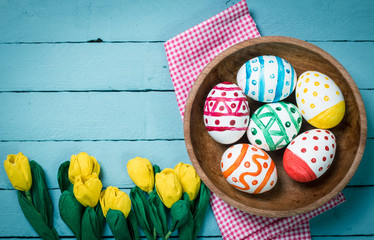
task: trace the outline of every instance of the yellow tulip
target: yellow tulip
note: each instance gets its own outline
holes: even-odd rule
[[[19,153],[16,155],[12,154],[8,155],[6,160],[4,162],[4,167],[10,181],[14,188],[21,191],[29,191],[32,185],[32,180],[31,171],[29,163],[28,158],[21,153]]]
[[[131,209],[131,201],[128,195],[124,192],[115,187],[110,186],[105,190],[101,192],[100,200],[100,204],[103,211],[105,218],[109,209],[122,211],[121,212],[125,215],[126,219]]]
[[[96,175],[92,175],[86,178],[83,178],[79,176],[76,177],[75,180],[74,188],[73,189],[74,195],[79,202],[84,206],[95,207],[98,203],[102,187],[102,183]]]
[[[98,178],[100,171],[100,166],[94,157],[90,156],[87,153],[83,152],[76,155],[72,155],[71,158],[68,174],[70,182],[75,185],[77,175],[81,177],[86,178],[92,175],[96,175]]]
[[[162,171],[161,172],[156,174],[156,189],[159,196],[162,201],[165,205],[166,207],[171,208],[172,205],[176,202],[181,199],[182,193],[182,187],[174,170],[174,169],[167,168]]]
[[[129,160],[127,164],[127,170],[130,177],[135,184],[136,185],[141,189],[146,192],[149,192],[153,190],[154,186],[154,172],[153,167],[149,160],[144,158],[136,157],[136,158]]]
[[[194,200],[197,196],[200,190],[200,186],[201,182],[200,178],[193,167],[190,164],[180,163],[176,165],[174,169],[175,169],[176,174],[178,177],[182,186],[183,192],[184,192],[188,193],[190,201]]]

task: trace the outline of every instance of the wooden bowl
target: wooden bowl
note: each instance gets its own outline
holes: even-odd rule
[[[227,49],[211,61],[198,76],[192,88],[187,101],[184,117],[184,133],[187,150],[192,163],[200,177],[210,190],[227,203],[245,212],[268,217],[286,217],[310,211],[322,205],[331,199],[346,186],[354,174],[361,160],[365,146],[367,131],[367,122],[365,110],[361,95],[355,83],[349,74],[339,62],[326,52],[314,45],[301,40],[286,37],[272,36],[252,39],[242,42]],[[337,141],[337,152],[332,165],[328,171],[318,179],[308,183],[300,183],[293,180],[284,171],[282,161],[285,148],[277,151],[268,152],[275,163],[278,171],[278,181],[275,187],[267,193],[253,195],[242,192],[231,186],[224,178],[219,165],[222,154],[230,145],[219,144],[211,138],[206,129],[203,120],[203,109],[206,98],[209,92],[216,84],[226,81],[236,83],[236,75],[239,69],[247,60],[261,55],[276,55],[291,63],[298,75],[308,70],[315,70],[323,73],[331,77],[343,92],[346,104],[346,112],[344,118],[340,124],[330,130],[335,134]],[[251,114],[263,104],[248,98]],[[304,120],[300,133],[314,128]],[[283,101],[296,104],[294,93]],[[246,135],[236,143],[249,143]]]

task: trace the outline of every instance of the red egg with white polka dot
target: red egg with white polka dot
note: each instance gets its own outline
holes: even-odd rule
[[[227,182],[237,189],[244,192],[254,194],[258,194],[266,192],[272,189],[276,185],[278,177],[276,167],[270,156],[266,152],[261,149],[249,144],[236,144],[225,151],[221,160],[221,170]]]
[[[321,176],[330,168],[336,153],[336,139],[332,132],[328,130],[314,129],[305,132],[301,134],[290,143],[285,151],[283,158],[283,165],[286,172],[291,178],[299,182],[307,182],[315,180]]]
[[[207,130],[211,137],[218,142],[224,144],[231,144],[239,140],[246,132],[249,122],[249,115],[250,111],[246,97],[244,93],[236,84],[229,82],[224,82],[215,86],[209,93],[206,99],[204,107],[204,122]]]

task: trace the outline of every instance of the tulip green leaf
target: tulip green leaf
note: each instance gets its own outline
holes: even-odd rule
[[[44,221],[51,229],[53,226],[53,206],[47,187],[45,179],[45,175],[43,170],[39,164],[34,161],[30,161],[30,165],[32,177],[32,181],[33,183],[31,189],[30,189],[32,197],[34,207],[41,215]]]
[[[94,209],[96,213],[97,219],[98,217],[99,226],[100,236],[102,235],[104,224],[105,226],[105,217],[104,217],[102,209],[100,204],[99,205],[98,203]]]
[[[23,192],[19,191],[17,191],[18,199],[19,203],[24,215],[34,229],[42,239],[47,240],[55,240],[59,239],[59,237],[56,231],[53,226],[51,227],[45,222],[43,217],[42,216],[38,211],[26,197]]]
[[[144,197],[143,191],[138,187],[136,186],[131,190],[130,195],[132,206],[136,215],[140,228],[142,228],[148,240],[151,240],[155,239],[154,234],[154,227],[151,221],[150,214],[150,208],[149,203],[145,196]]]
[[[160,167],[158,165],[154,164],[153,167],[155,176],[158,172],[159,174],[161,171]]]
[[[70,164],[70,161],[66,161],[60,165],[57,176],[59,187],[62,193],[66,190],[73,192],[73,185],[70,181],[68,177],[68,173]]]
[[[205,215],[209,204],[210,195],[210,191],[206,185],[202,182],[201,181],[200,192],[198,196],[195,200],[195,210],[193,214],[193,222],[194,226],[193,229],[193,233],[194,237],[196,237],[199,231],[204,220]]]
[[[188,211],[185,217],[186,218],[185,223],[178,228],[178,236],[180,240],[191,240],[195,239],[193,235],[193,231],[194,225],[193,220],[193,216],[191,212],[189,207],[187,207]],[[187,193],[185,193],[183,197],[184,199],[185,200],[180,200],[185,202],[184,204],[187,206],[189,205],[188,200],[189,202],[189,197]],[[185,196],[186,195],[188,196]]]
[[[106,220],[112,232],[115,239],[118,240],[127,240],[132,239],[129,229],[127,220],[122,212],[118,210],[109,209],[106,216]]]
[[[150,207],[150,217],[153,224],[158,234],[164,239],[168,231],[167,224],[167,219],[165,207],[158,195],[156,191],[153,191],[150,195],[149,199]]]
[[[127,218],[129,229],[131,235],[131,239],[134,240],[140,240],[139,229],[138,225],[138,221],[136,215],[133,210],[131,210]]]
[[[82,220],[82,240],[100,240],[101,238],[101,224],[99,219],[96,213],[95,209],[91,208],[92,207],[87,207],[83,215]]]
[[[189,207],[185,200],[180,200],[178,201],[172,205],[170,213],[171,219],[171,227],[170,231],[173,232],[178,229],[183,225],[184,225],[187,220],[188,217]]]
[[[60,215],[63,221],[64,221],[74,234],[77,239],[80,240],[81,238],[81,230],[82,216],[85,209],[76,199],[73,193],[69,191],[65,190],[62,194],[59,199],[59,207]]]

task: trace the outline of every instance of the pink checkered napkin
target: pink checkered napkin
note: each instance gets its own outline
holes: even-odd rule
[[[167,41],[164,45],[166,50],[170,73],[173,82],[178,104],[181,115],[183,117],[187,97],[194,82],[198,75],[207,64],[222,51],[239,42],[260,36],[255,23],[249,14],[246,2],[242,1],[209,19]],[[331,208],[344,201],[344,197],[341,193],[322,207],[311,212],[293,217],[277,219],[273,218],[260,217],[243,212],[230,206],[213,194],[212,193],[210,202],[220,230],[224,239],[280,239],[284,240],[289,239],[310,239],[309,219]]]
[[[214,194],[212,192],[210,201],[212,209],[224,239],[232,240],[243,239],[259,240],[270,239],[287,239],[304,240],[311,238],[308,220],[332,208],[345,201],[345,199],[342,193],[340,193],[326,204],[310,212],[291,217],[283,218],[270,218],[258,216],[246,213],[235,208],[229,205],[220,199]]]
[[[164,45],[166,50],[170,73],[172,78],[179,108],[182,118],[183,116],[187,97],[194,82],[198,75],[207,64],[215,57],[224,50],[233,45],[242,41],[260,36],[255,24],[248,11],[246,3],[244,0],[209,19],[186,31],[167,41]]]

